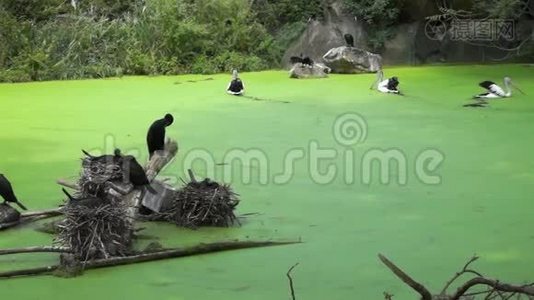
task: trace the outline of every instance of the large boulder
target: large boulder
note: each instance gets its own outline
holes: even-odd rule
[[[320,63],[316,63],[312,66],[307,65],[300,63],[293,65],[293,66],[289,72],[290,74],[290,78],[302,79],[311,78],[323,78],[327,77],[331,70],[325,65]]]
[[[323,60],[328,67],[331,68],[333,73],[353,74],[354,73],[374,73],[378,71],[382,68],[382,60],[381,56],[358,48],[344,46],[331,49],[323,56]]]
[[[301,36],[288,47],[281,62],[286,67],[291,68],[290,56],[298,56],[301,54],[308,57],[317,62],[321,62],[323,55],[330,49],[341,46],[346,45],[344,34],[351,34],[354,39],[354,44],[358,47],[364,47],[367,43],[367,39],[363,23],[362,21],[358,21],[354,16],[346,13],[343,8],[343,0],[325,0],[324,13],[324,18],[320,19],[310,19],[306,25],[305,29]]]

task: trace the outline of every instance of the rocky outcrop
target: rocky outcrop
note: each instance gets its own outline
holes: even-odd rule
[[[306,65],[301,63],[297,63],[291,68],[290,72],[290,78],[300,79],[315,78],[323,78],[327,77],[331,70],[325,65],[320,63],[316,63],[312,66]]]
[[[316,62],[322,62],[322,58],[330,49],[346,45],[344,34],[351,34],[354,38],[355,47],[363,48],[366,44],[366,36],[365,31],[361,23],[354,18],[354,16],[348,15],[343,12],[343,1],[330,1],[330,4],[326,5],[325,10],[325,15],[323,20],[316,20],[310,19],[303,34],[288,48],[284,55],[282,62],[285,67],[292,67],[290,60],[290,56],[298,56],[302,54],[309,57]]]
[[[492,47],[483,43],[460,41],[451,38],[452,29],[449,24],[445,24],[445,31],[435,37],[429,32],[435,25],[427,23],[426,17],[440,13],[435,3],[423,0],[414,0],[406,2],[399,18],[404,22],[394,28],[395,34],[392,39],[388,40],[380,52],[384,64],[419,64],[449,62],[490,62],[521,58],[521,61],[528,61],[529,57],[522,52],[511,52],[498,48],[514,48],[513,43],[500,47]],[[343,11],[343,0],[331,0],[325,9],[325,18],[321,20],[309,20],[305,31],[296,42],[291,45],[284,55],[283,66],[290,67],[289,58],[301,54],[308,56],[317,62],[327,62],[322,59],[323,55],[332,49],[345,46],[344,34],[351,34],[354,38],[356,48],[367,49],[367,37],[365,25]],[[527,20],[523,20],[516,24],[516,36],[522,41],[531,39],[534,34],[533,18]],[[471,3],[465,0],[451,0],[452,7],[459,9],[467,9]],[[337,68],[329,64],[334,72],[338,72]],[[530,1],[530,5],[534,7],[534,1]]]
[[[331,49],[323,56],[323,60],[327,66],[331,68],[333,73],[353,74],[354,73],[372,73],[376,72],[382,68],[382,59],[380,55],[374,54],[364,50],[352,47],[343,46]]]

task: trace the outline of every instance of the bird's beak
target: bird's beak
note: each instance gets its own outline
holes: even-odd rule
[[[514,84],[513,83],[511,84],[512,86],[513,87],[521,93],[521,94],[526,95],[523,91]]]

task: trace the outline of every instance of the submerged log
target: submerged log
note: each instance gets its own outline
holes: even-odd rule
[[[40,211],[26,212],[21,214],[13,208],[12,208],[7,205],[4,205],[10,208],[8,209],[6,208],[2,209],[0,205],[0,210],[5,212],[9,210],[11,217],[7,217],[3,219],[0,218],[0,230],[4,230],[37,221],[62,215],[62,211],[61,208],[52,209]],[[7,219],[10,222],[6,222]],[[0,215],[2,214],[0,211]]]
[[[89,261],[82,266],[84,270],[90,269],[111,267],[116,266],[139,263],[166,259],[191,256],[212,253],[251,248],[266,247],[288,245],[302,243],[299,241],[228,241],[226,242],[219,242],[199,245],[190,247],[166,249],[152,252],[144,252],[134,255]],[[31,276],[48,274],[56,270],[60,269],[60,265],[54,265],[43,267],[10,271],[0,273],[0,278],[4,279],[23,276]]]
[[[27,253],[68,253],[72,251],[68,248],[61,247],[45,246],[36,246],[32,247],[17,248],[5,249],[0,249],[0,255],[18,254]]]

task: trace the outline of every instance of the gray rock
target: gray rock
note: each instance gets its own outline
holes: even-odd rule
[[[359,47],[366,47],[367,39],[363,23],[355,19],[355,17],[344,12],[342,0],[327,0],[325,3],[325,14],[324,19],[318,20],[310,19],[308,22],[304,31],[298,39],[292,43],[286,51],[282,60],[282,64],[286,67],[291,68],[290,57],[302,55],[309,57],[316,62],[322,62],[322,56],[329,50],[333,48],[346,45],[344,34],[351,34],[354,38],[355,45]]]
[[[335,48],[329,50],[323,57],[326,65],[331,68],[333,73],[353,74],[354,73],[374,73],[378,71],[382,68],[382,60],[381,56],[358,48],[342,46]]]
[[[300,79],[313,78],[327,78],[331,70],[326,66],[324,64],[316,63],[312,66],[306,65],[298,63],[293,66],[289,72],[290,74],[290,78]]]

